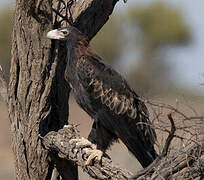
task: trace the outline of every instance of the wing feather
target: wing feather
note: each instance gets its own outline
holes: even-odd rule
[[[155,130],[151,127],[151,123],[148,117],[148,112],[146,107],[143,102],[139,99],[137,95],[129,86],[122,76],[110,67],[111,66],[106,65],[99,60],[91,56],[82,56],[78,61],[77,66],[77,70],[79,79],[81,80],[82,84],[85,88],[85,89],[89,90],[94,98],[100,100],[102,104],[109,108],[109,110],[113,112],[117,115],[127,115],[130,119],[134,120],[136,124],[138,124],[137,128],[143,131],[143,134],[154,144],[156,137]]]

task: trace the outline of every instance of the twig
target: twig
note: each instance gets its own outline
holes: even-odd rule
[[[131,173],[113,165],[111,160],[103,156],[101,163],[96,161],[95,161],[93,165],[86,166],[85,164],[88,157],[85,153],[84,149],[78,149],[69,144],[70,139],[79,138],[76,128],[70,125],[67,126],[57,132],[51,132],[46,135],[42,140],[45,147],[49,151],[57,153],[59,157],[65,159],[70,160],[74,162],[78,165],[82,167],[82,169],[94,179],[109,179],[114,180],[118,179],[122,180],[130,178],[139,180],[144,179],[167,179],[170,177],[178,176],[181,179],[188,179],[193,173],[193,177],[198,177],[202,175],[202,165],[196,165],[196,162],[203,162],[202,155],[204,153],[203,144],[201,143],[196,144],[188,149],[187,151],[183,151],[175,154],[171,157],[167,156],[170,145],[172,141],[175,136],[174,134],[176,130],[175,124],[171,114],[168,114],[168,118],[171,124],[171,129],[167,138],[162,152],[154,162],[149,166],[143,170],[139,171],[134,177],[131,177]],[[190,169],[186,168],[190,166]],[[188,173],[190,175],[184,175]],[[187,178],[184,177],[187,176]]]
[[[135,174],[135,175],[130,178],[132,179],[137,179],[142,176],[150,174],[153,172],[153,168],[158,165],[158,164],[161,159],[159,155],[153,162],[152,164],[151,164],[146,168],[142,170],[141,170]]]
[[[67,21],[65,22],[69,22],[69,21],[66,16],[64,16],[57,11],[56,9],[52,8],[52,9],[56,14],[62,18],[62,20]]]
[[[166,142],[163,149],[161,156],[160,154],[161,157],[165,157],[167,155],[169,147],[173,138],[174,138],[174,134],[176,130],[176,129],[173,118],[172,117],[171,113],[169,114],[168,115],[168,119],[170,120],[171,126],[171,130],[166,140]]]
[[[188,151],[188,153],[184,154],[184,156],[180,161],[180,163],[173,167],[169,170],[167,170],[162,173],[161,173],[164,178],[167,179],[168,179],[169,176],[173,175],[187,167],[191,167],[192,169],[192,170],[190,170],[190,169],[185,172],[191,173],[189,171],[192,171],[193,174],[193,164],[194,163],[199,159],[197,158],[200,158],[203,153],[204,155],[204,144],[200,143],[202,144],[192,146]],[[200,172],[200,175],[204,174],[204,172]],[[196,174],[199,176],[199,173]],[[198,167],[197,167],[198,169],[200,168]],[[202,161],[202,158],[201,159]]]
[[[146,103],[156,107],[165,108],[170,110],[182,116],[186,119],[189,119],[189,117],[188,117],[182,112],[178,110],[178,109],[171,105],[162,103],[156,103],[149,101],[151,100],[147,100],[141,99]]]
[[[66,21],[64,22],[68,22],[69,25],[73,25],[73,20],[71,12],[71,8],[74,2],[73,1],[73,0],[68,1],[66,6],[66,3],[62,0],[58,0],[59,2],[57,10],[53,8],[52,9],[56,14],[57,15],[63,19],[59,22]],[[65,15],[64,17],[59,11],[60,5],[61,2],[64,6],[66,10]],[[68,17],[67,12],[69,12],[70,20]]]

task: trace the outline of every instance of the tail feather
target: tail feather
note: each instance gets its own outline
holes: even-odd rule
[[[134,155],[143,167],[144,168],[148,166],[156,159],[157,155],[157,154],[153,146],[151,145],[150,145],[147,150],[146,148],[137,136],[137,139],[135,136],[134,138],[128,137],[122,136],[124,137],[120,137],[120,138],[126,146],[130,152]]]
[[[126,146],[130,152],[134,155],[143,167],[144,168],[150,165],[156,158],[158,156],[154,148],[154,145],[149,141],[144,141],[143,133],[139,132],[138,131],[136,127],[127,127],[127,130],[123,130],[125,129],[125,126],[123,126],[123,129],[120,134],[120,137],[119,137]]]

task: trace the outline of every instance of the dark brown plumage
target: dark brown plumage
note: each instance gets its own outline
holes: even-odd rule
[[[143,167],[147,167],[155,159],[157,155],[154,149],[154,145],[156,137],[155,130],[151,127],[151,123],[149,120],[147,108],[144,103],[140,100],[138,96],[130,87],[122,76],[108,65],[105,64],[100,57],[93,52],[89,45],[88,38],[73,27],[68,27],[51,31],[47,33],[48,38],[52,39],[65,40],[67,43],[68,52],[67,53],[67,65],[65,74],[65,78],[72,88],[75,99],[82,109],[84,109],[94,120],[93,126],[88,138],[91,142],[96,144],[97,148],[105,152],[108,147],[116,140],[121,139],[128,149],[139,161]]]

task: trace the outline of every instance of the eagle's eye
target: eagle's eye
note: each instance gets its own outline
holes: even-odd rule
[[[62,31],[63,34],[66,35],[68,34],[68,31]]]

